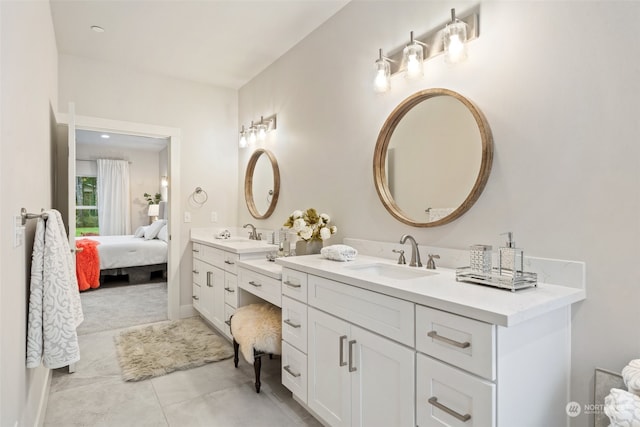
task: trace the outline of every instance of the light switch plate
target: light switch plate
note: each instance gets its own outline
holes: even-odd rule
[[[216,211],[212,211],[211,214],[211,222],[213,223],[217,223],[218,221],[218,215]]]
[[[190,223],[191,221],[191,213],[185,211],[184,214],[184,222],[186,223]]]

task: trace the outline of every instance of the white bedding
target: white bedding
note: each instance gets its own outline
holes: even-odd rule
[[[168,258],[167,242],[159,239],[153,239],[147,240],[143,238],[137,238],[132,235],[123,235],[119,236],[91,236],[81,237],[101,242],[97,247],[100,260],[100,270],[150,265],[166,263]]]

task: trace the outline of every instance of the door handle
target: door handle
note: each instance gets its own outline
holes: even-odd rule
[[[471,346],[471,343],[467,341],[465,342],[461,342],[453,340],[449,338],[447,338],[438,334],[437,331],[431,330],[433,331],[428,332],[427,335],[435,340],[438,340],[445,343],[462,349],[467,348]]]
[[[353,347],[356,343],[356,340],[353,340],[349,341],[349,372],[354,372],[358,369],[354,366],[353,365]]]
[[[344,335],[339,337],[339,366],[346,366],[348,362],[345,362],[343,358],[344,350],[344,342],[346,341],[347,337],[348,336]]]
[[[206,285],[209,287],[213,287],[213,285],[211,283],[212,272],[211,271],[207,271],[207,278]]]
[[[471,419],[471,415],[469,414],[462,415],[446,406],[438,402],[438,398],[434,396],[428,399],[428,403],[434,406],[452,416],[461,421],[465,422]]]

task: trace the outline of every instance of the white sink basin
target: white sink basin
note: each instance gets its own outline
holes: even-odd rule
[[[436,272],[417,267],[401,266],[379,263],[374,263],[372,264],[356,265],[345,267],[345,269],[368,275],[381,276],[388,279],[401,280],[418,279],[416,278],[426,277],[438,274]]]

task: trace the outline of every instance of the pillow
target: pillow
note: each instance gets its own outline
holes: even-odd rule
[[[166,223],[160,230],[158,233],[157,238],[158,239],[162,240],[168,243],[169,237],[168,230],[168,226]]]
[[[145,230],[149,227],[147,226],[141,226],[137,228],[134,234],[134,237],[137,238],[143,238],[145,233]]]
[[[146,228],[144,235],[145,240],[150,240],[156,238],[161,228],[166,224],[166,220],[157,220],[154,222]]]

